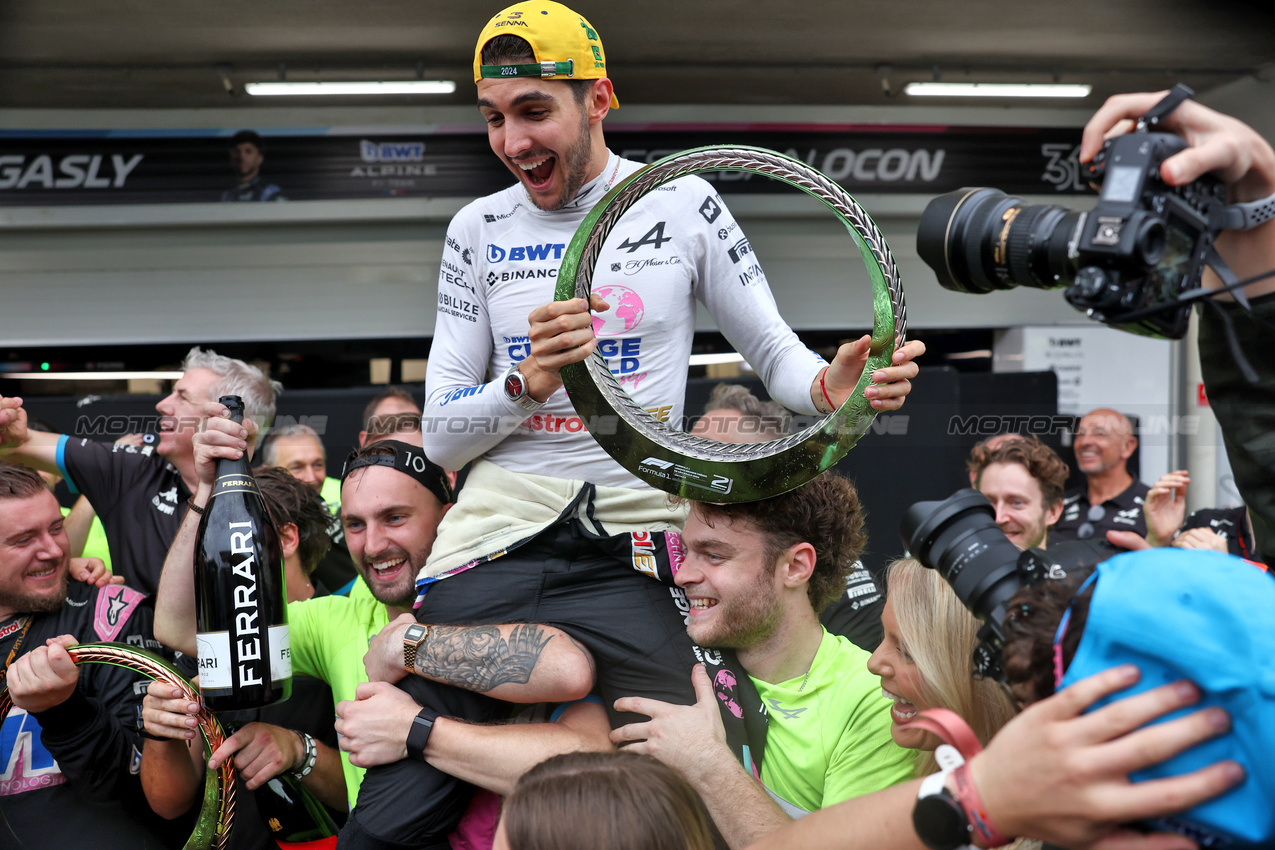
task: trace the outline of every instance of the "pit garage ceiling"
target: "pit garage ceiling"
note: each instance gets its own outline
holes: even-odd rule
[[[1181,80],[1204,94],[1242,79],[1275,79],[1275,5],[1268,2],[1186,2],[1182,0],[965,0],[733,0],[575,1],[601,34],[622,104],[911,105],[901,88],[911,80],[1091,83],[1095,93],[1072,106],[1092,109],[1113,92],[1164,88]],[[470,68],[473,39],[501,3],[466,0],[217,0],[5,0],[0,6],[0,109],[117,109],[268,108],[279,102],[243,95],[243,83],[258,80],[453,78],[459,85],[453,96],[393,100],[382,105],[472,104]],[[323,106],[366,105],[368,100],[324,100]]]

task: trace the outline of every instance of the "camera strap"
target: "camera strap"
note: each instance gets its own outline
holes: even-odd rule
[[[1194,91],[1186,85],[1179,83],[1172,88],[1169,93],[1138,119],[1136,127],[1137,132],[1145,132],[1155,127],[1176,109],[1180,104],[1194,95]]]
[[[1224,229],[1233,230],[1248,230],[1265,223],[1275,217],[1275,193],[1255,201],[1230,204],[1224,208],[1222,225]]]

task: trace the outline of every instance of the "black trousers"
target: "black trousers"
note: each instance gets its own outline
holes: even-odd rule
[[[433,584],[416,616],[419,622],[452,625],[528,622],[556,626],[587,647],[595,658],[599,677],[594,690],[603,698],[614,725],[630,722],[611,707],[620,696],[638,695],[686,705],[695,702],[689,674],[696,660],[686,630],[687,604],[683,592],[634,570],[629,535],[599,539],[576,520],[557,524],[504,556]],[[343,850],[394,850],[398,848],[446,846],[446,837],[455,828],[472,794],[472,787],[420,761],[409,759],[368,770],[338,846]],[[497,721],[506,716],[506,703],[412,675],[399,683],[419,704],[430,706],[444,715],[481,723]]]

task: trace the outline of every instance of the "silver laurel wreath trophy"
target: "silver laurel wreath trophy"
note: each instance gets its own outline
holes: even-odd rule
[[[858,248],[871,278],[874,316],[870,356],[859,383],[841,408],[801,432],[765,443],[725,444],[676,430],[640,408],[622,387],[599,352],[560,371],[572,405],[584,422],[615,421],[618,427],[590,431],[596,440],[618,463],[652,486],[689,499],[719,503],[747,502],[771,497],[801,486],[839,461],[867,430],[876,413],[863,393],[874,371],[891,365],[892,354],[905,341],[906,309],[897,267],[884,238],[870,217],[846,191],[809,165],[766,149],[737,146],[698,148],[672,155],[647,166],[616,185],[584,219],[571,241],[560,269],[554,298],[558,301],[590,297],[592,278],[602,245],[621,217],[645,195],[673,179],[709,171],[745,171],[785,182],[822,201],[841,220]]]

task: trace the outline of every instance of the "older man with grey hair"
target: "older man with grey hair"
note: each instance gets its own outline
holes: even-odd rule
[[[328,503],[329,509],[335,512],[339,507],[339,480],[327,477],[326,450],[319,434],[310,426],[303,424],[290,424],[272,431],[261,448],[261,459],[264,466],[281,468],[319,493],[328,501],[326,493],[327,482],[335,481],[336,504]]]
[[[340,497],[341,481],[326,476],[326,451],[318,432],[308,425],[298,423],[280,427],[272,432],[261,447],[260,456],[264,467],[278,467],[319,493],[331,518],[327,528],[331,543],[330,549],[314,569],[314,573],[324,586],[340,593],[357,579],[357,571],[350,557],[343,529],[339,518],[341,506]]]
[[[29,430],[21,397],[0,398],[0,457],[37,469],[61,474],[73,492],[86,494],[100,517],[107,534],[114,569],[130,586],[152,595],[156,590],[165,555],[186,510],[185,505],[197,483],[191,439],[201,420],[200,405],[226,395],[239,395],[245,403],[245,413],[264,428],[274,419],[276,394],[283,388],[255,366],[195,346],[182,363],[183,375],[174,385],[171,393],[155,405],[160,416],[158,445],[150,446],[119,445],[77,437]]]

